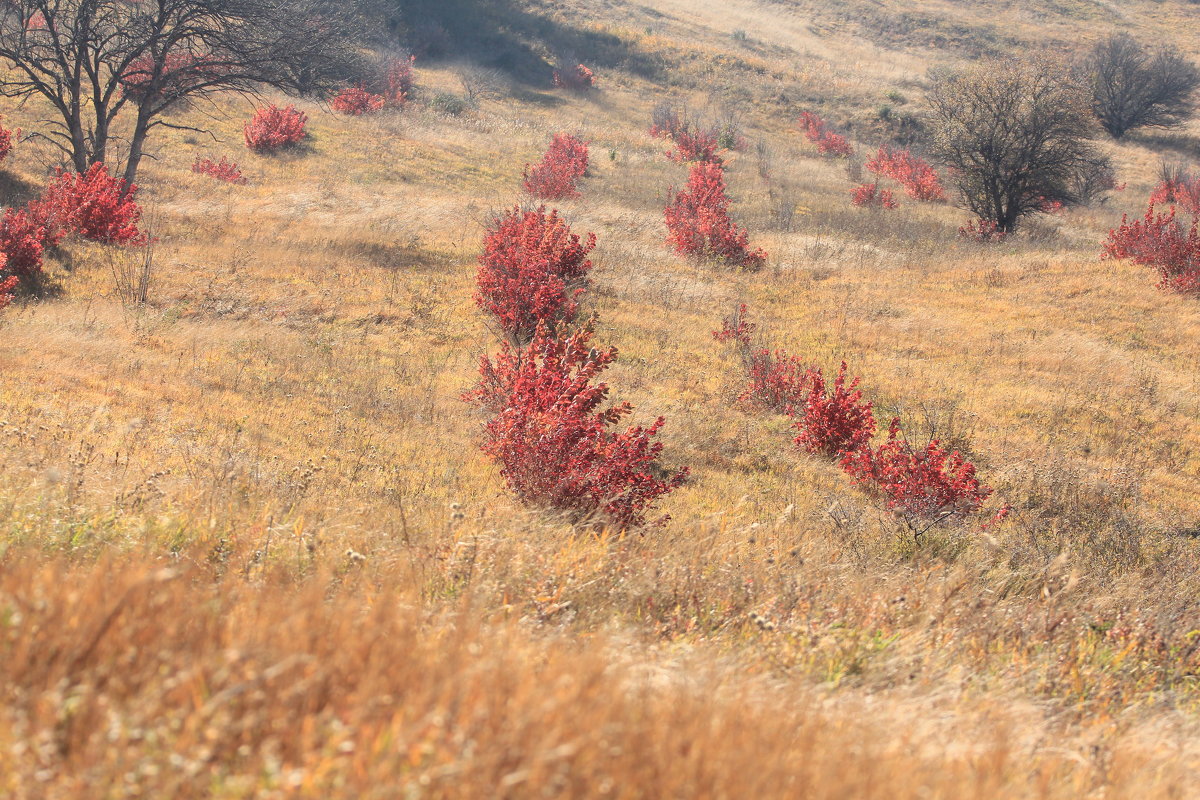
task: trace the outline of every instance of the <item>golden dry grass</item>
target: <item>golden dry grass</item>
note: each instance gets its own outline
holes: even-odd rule
[[[336,575],[323,571],[299,584],[286,575],[267,575],[253,586],[239,577],[215,580],[203,570],[141,561],[103,560],[99,570],[54,560],[11,564],[0,580],[6,708],[0,731],[0,784],[11,798],[450,797],[974,798],[1007,797],[1074,798],[1104,786],[1106,797],[1179,797],[1198,758],[1195,748],[1162,721],[1127,729],[1117,747],[1097,746],[1113,723],[1092,721],[1080,735],[1061,739],[1062,722],[1036,705],[974,697],[968,704],[950,687],[918,694],[899,688],[860,697],[746,675],[730,660],[679,647],[650,650],[614,635],[580,638],[546,633],[511,609],[481,609],[464,600],[432,612],[410,584],[375,581],[358,569]]]
[[[1193,299],[1159,293],[1145,270],[1097,260],[1103,234],[1125,210],[1138,212],[1164,151],[1138,140],[1111,148],[1128,188],[1107,204],[1043,221],[1040,234],[990,248],[957,241],[964,211],[909,203],[887,215],[850,208],[845,166],[819,159],[791,129],[795,112],[810,105],[861,126],[894,89],[918,105],[923,71],[941,58],[918,35],[887,50],[851,18],[859,5],[655,2],[598,10],[570,2],[563,17],[610,33],[663,64],[663,86],[622,71],[600,72],[601,91],[583,98],[526,90],[451,119],[418,106],[401,114],[346,120],[310,104],[312,142],[305,152],[269,159],[239,152],[244,102],[221,103],[213,129],[221,141],[164,133],[141,179],[158,238],[150,305],[126,307],[114,291],[114,271],[134,255],[72,242],[53,268],[59,295],[15,304],[0,318],[0,673],[8,695],[0,721],[0,781],[17,797],[271,797],[570,797],[1180,797],[1195,792],[1197,543],[1200,434],[1195,372],[1200,312]],[[581,199],[563,205],[575,228],[599,234],[588,310],[599,313],[597,340],[622,350],[608,381],[643,421],[663,413],[667,462],[692,466],[693,480],[664,504],[670,526],[627,538],[580,532],[512,503],[495,469],[476,450],[480,419],[457,398],[496,339],[471,300],[477,246],[487,215],[517,201],[521,170],[559,129],[589,138],[594,162]],[[976,523],[933,531],[921,545],[831,466],[791,449],[786,421],[737,409],[738,360],[709,334],[737,302],[748,302],[768,342],[829,368],[846,358],[883,417],[898,413],[910,430],[943,436],[968,453],[1015,514],[986,533]],[[676,259],[662,242],[661,198],[686,176],[644,132],[654,103],[669,98],[734,109],[772,154],[769,183],[752,148],[729,159],[736,214],[772,257],[763,273],[733,274]],[[1053,43],[1102,35],[1104,4],[929,3],[910,4],[948,25],[986,18],[1015,37]],[[1141,34],[1178,38],[1197,14],[1182,4],[1137,3],[1128,18]],[[187,171],[197,154],[237,155],[252,183],[229,188]],[[14,180],[40,184],[48,154],[24,142],[6,164]],[[422,87],[455,90],[452,70],[418,69]],[[37,129],[38,108],[7,109],[7,123]]]

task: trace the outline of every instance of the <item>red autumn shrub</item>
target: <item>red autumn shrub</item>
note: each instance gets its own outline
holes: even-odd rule
[[[877,183],[859,185],[851,190],[852,203],[857,207],[865,207],[889,209],[896,209],[898,205],[891,191],[886,189],[880,190]]]
[[[746,359],[746,366],[748,383],[737,399],[753,407],[781,414],[789,415],[802,404],[810,386],[810,370],[797,356],[788,355],[783,349],[772,352],[766,349],[758,349],[749,353]]]
[[[148,237],[137,228],[142,212],[135,199],[138,188],[135,184],[126,187],[124,180],[110,175],[104,163],[96,163],[84,174],[62,172],[48,187],[36,205],[48,228],[78,235],[86,239],[109,244],[145,245]]]
[[[1066,207],[1062,201],[1049,199],[1042,197],[1037,209],[1039,212],[1047,214],[1056,214],[1062,211]]]
[[[595,77],[593,71],[581,63],[576,66],[559,70],[557,68],[553,73],[554,86],[572,91],[585,91],[595,87]]]
[[[162,61],[160,74],[156,77],[157,59],[149,54],[133,60],[122,74],[119,80],[123,94],[133,99],[141,100],[153,93],[154,99],[165,99],[178,96],[226,68],[222,65],[213,64],[203,57],[186,52],[168,53]]]
[[[528,347],[516,351],[506,344],[494,361],[482,358],[478,388],[464,397],[495,414],[486,424],[486,439],[481,449],[499,463],[503,477],[522,503],[565,513],[573,523],[600,518],[619,529],[641,527],[657,501],[681,485],[688,473],[687,468],[665,475],[656,463],[663,445],[653,440],[664,423],[662,416],[647,428],[634,426],[620,433],[612,427],[633,411],[628,403],[602,409],[608,393],[608,385],[592,381],[616,359],[617,349],[599,350],[590,346],[591,330],[582,330],[560,339],[549,334],[545,325],[539,325]]]
[[[749,251],[748,234],[731,221],[728,213],[729,199],[726,193],[723,168],[719,165],[711,163],[696,163],[690,169],[688,188],[674,194],[674,199],[664,212],[669,242],[680,254],[713,258],[744,269],[758,269],[765,263],[766,253],[760,249]]]
[[[585,175],[589,161],[588,145],[576,137],[563,133],[555,135],[541,163],[534,166],[526,165],[524,176],[524,189],[538,199],[551,200],[578,197],[577,181]]]
[[[384,95],[387,102],[397,106],[405,106],[411,97],[414,86],[414,72],[415,56],[410,54],[407,58],[397,57],[390,60],[386,68],[384,77],[386,86]]]
[[[677,140],[680,134],[692,130],[694,123],[690,118],[685,108],[664,103],[657,106],[652,110],[652,123],[648,133],[653,137],[668,139],[673,141]]]
[[[28,279],[41,272],[43,251],[47,247],[58,243],[59,233],[48,233],[45,224],[38,219],[38,215],[26,209],[19,209],[8,208],[0,220],[0,249],[6,260],[6,271],[21,279]]]
[[[923,201],[941,201],[945,199],[945,192],[935,171],[927,162],[915,156],[908,150],[900,150],[894,151],[881,147],[875,157],[866,162],[865,166],[871,173],[890,178],[901,184],[910,197]]]
[[[14,137],[20,137],[21,131],[18,129],[14,130],[5,128],[0,125],[0,161],[4,160],[12,150]]]
[[[719,165],[723,163],[717,152],[719,148],[717,133],[705,131],[685,131],[679,132],[674,139],[675,147],[667,153],[668,158],[677,163],[713,163]]]
[[[826,121],[819,116],[812,112],[805,111],[799,116],[798,125],[808,141],[816,146],[821,154],[827,154],[839,157],[848,157],[854,154],[853,148],[845,137],[830,130]]]
[[[253,151],[260,153],[267,153],[298,144],[306,135],[307,116],[292,105],[282,108],[271,104],[257,110],[251,121],[244,126],[244,135],[246,146]]]
[[[843,454],[842,467],[861,486],[882,495],[889,509],[915,520],[934,522],[953,516],[976,513],[992,493],[991,489],[979,483],[974,465],[955,452],[947,453],[935,439],[922,448],[913,447],[901,434],[898,419],[892,420],[886,442],[877,448],[865,447]]]
[[[757,328],[756,324],[750,321],[747,304],[743,303],[737,307],[733,315],[722,318],[722,327],[718,330],[712,331],[713,338],[722,343],[734,342],[740,348],[748,348],[752,345],[753,335]]]
[[[386,103],[385,96],[371,93],[362,87],[346,87],[332,99],[330,104],[332,109],[337,112],[353,116],[359,116],[374,113],[382,109]]]
[[[503,332],[518,345],[529,341],[540,324],[552,325],[572,322],[578,310],[578,298],[589,285],[587,274],[593,264],[586,257],[596,245],[596,236],[590,232],[583,242],[558,215],[557,211],[548,212],[542,207],[533,212],[515,208],[496,219],[485,234],[484,252],[479,258],[476,301],[479,306],[494,315]]]
[[[1008,234],[1000,228],[998,224],[993,221],[973,218],[965,225],[959,227],[958,232],[959,237],[980,243],[995,243],[1004,241]]]
[[[198,157],[191,168],[194,173],[208,176],[217,180],[237,185],[245,185],[247,181],[236,162],[230,162],[223,155],[218,162],[208,157]]]
[[[722,160],[718,153],[722,150],[741,150],[748,146],[736,118],[727,117],[715,123],[707,123],[689,113],[685,107],[668,104],[661,104],[652,111],[652,122],[649,132],[652,137],[670,140],[674,146],[667,154],[668,158],[678,163],[704,162],[721,164]]]
[[[15,276],[0,277],[0,310],[8,306],[11,302],[13,298],[13,293],[18,283],[18,278]],[[0,271],[2,271],[4,266],[3,257],[4,256],[0,255]]]
[[[1167,213],[1157,213],[1152,203],[1142,219],[1131,222],[1124,215],[1120,227],[1110,231],[1101,258],[1129,259],[1140,265],[1154,268],[1159,274],[1159,288],[1183,292],[1200,291],[1200,215],[1193,215],[1190,227],[1176,219],[1176,209],[1173,205]]]
[[[823,455],[831,458],[860,449],[868,444],[876,429],[872,402],[863,400],[863,393],[858,389],[859,377],[846,386],[847,363],[842,362],[830,393],[820,369],[811,370],[807,379],[811,387],[803,404],[795,406],[794,425],[798,433],[794,440],[796,445],[810,454]]]
[[[1190,214],[1200,215],[1200,177],[1194,176],[1187,173],[1183,173],[1176,177],[1163,180],[1155,188],[1150,197],[1150,203],[1155,206],[1178,205]]]

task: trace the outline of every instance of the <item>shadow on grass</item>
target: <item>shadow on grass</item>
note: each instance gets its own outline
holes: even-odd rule
[[[511,94],[514,99],[521,102],[538,105],[549,108],[553,108],[566,104],[565,98],[554,95],[544,92],[529,90],[518,88],[514,88]]]
[[[64,287],[59,281],[52,279],[44,273],[39,272],[23,276],[12,294],[18,302],[25,301],[51,300],[64,296]]]
[[[585,30],[518,6],[513,0],[389,0],[389,23],[396,37],[422,60],[464,59],[505,72],[515,79],[536,87],[549,87],[556,64],[585,63],[592,68],[625,70],[648,79],[660,79],[661,65],[648,54],[640,52],[634,43],[606,31]]]
[[[1128,135],[1128,140],[1156,151],[1166,151],[1195,160],[1200,160],[1200,139],[1184,133],[1162,132],[1149,132],[1143,131]]]
[[[10,207],[21,206],[40,196],[43,187],[27,181],[19,177],[7,172],[0,171],[0,204]]]

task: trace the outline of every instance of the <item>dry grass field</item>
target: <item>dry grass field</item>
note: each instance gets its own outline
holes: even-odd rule
[[[1098,259],[1105,234],[1126,212],[1141,215],[1162,159],[1200,158],[1200,127],[1104,143],[1126,188],[1102,204],[1036,220],[1004,244],[980,245],[957,238],[965,210],[907,200],[895,212],[853,208],[845,162],[821,158],[794,128],[799,111],[817,109],[871,154],[892,118],[920,111],[927,69],[989,54],[1082,47],[1117,28],[1200,55],[1200,7],[1175,0],[966,2],[566,0],[533,9],[614,44],[593,61],[600,88],[585,96],[515,83],[454,116],[428,103],[439,92],[462,93],[454,63],[417,63],[418,101],[405,111],[351,119],[305,101],[312,136],[302,151],[269,158],[244,151],[240,129],[254,107],[241,97],[178,113],[216,138],[176,130],[156,136],[139,182],[155,242],[149,303],[125,303],[118,287],[146,253],[70,242],[49,263],[54,291],[10,305],[0,320],[0,793],[15,798],[472,798],[476,797],[769,798],[1179,798],[1197,796],[1200,770],[1200,307],[1194,297],[1162,293],[1147,269]],[[661,504],[671,523],[638,535],[579,530],[517,504],[479,447],[482,416],[459,398],[498,339],[471,297],[481,237],[489,216],[520,201],[521,171],[559,130],[588,139],[593,162],[580,198],[559,204],[574,228],[599,237],[586,313],[597,313],[596,342],[621,350],[606,379],[642,424],[662,415],[665,466],[690,466],[690,481]],[[971,457],[995,493],[984,517],[933,529],[920,541],[836,468],[793,447],[786,418],[741,409],[738,358],[710,334],[743,301],[768,342],[831,370],[846,359],[884,421],[896,414],[917,438],[939,437]],[[771,256],[762,272],[740,273],[680,259],[664,244],[663,200],[687,175],[646,132],[654,105],[668,100],[739,117],[751,146],[727,159],[734,215]],[[27,140],[5,161],[0,200],[15,204],[44,183],[53,154]],[[230,187],[189,171],[201,154],[240,161],[250,184]],[[4,106],[5,124],[38,131],[43,109]],[[981,526],[1003,502],[1014,509],[1000,525]]]

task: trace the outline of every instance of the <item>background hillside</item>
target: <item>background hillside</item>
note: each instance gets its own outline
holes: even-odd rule
[[[311,137],[300,151],[265,158],[245,151],[241,131],[255,104],[234,96],[177,113],[177,122],[213,131],[158,133],[139,183],[155,243],[149,303],[124,304],[116,286],[146,253],[69,241],[49,263],[51,292],[18,300],[0,316],[0,658],[8,710],[0,714],[0,783],[12,797],[79,797],[86,786],[112,786],[96,797],[1184,797],[1196,792],[1200,442],[1196,297],[1160,292],[1149,269],[1098,258],[1108,229],[1143,212],[1162,161],[1200,159],[1200,126],[1103,142],[1123,187],[1101,204],[1037,218],[1007,242],[982,246],[957,236],[969,214],[949,202],[874,211],[850,205],[853,165],[821,157],[795,129],[800,111],[817,110],[868,155],[885,143],[920,148],[927,71],[1001,54],[1074,53],[1117,29],[1200,56],[1200,5],[1180,2],[836,2],[570,1],[414,4],[391,16],[395,36],[417,52],[417,97],[405,111],[350,118],[305,100]],[[521,174],[560,130],[589,141],[592,161],[580,198],[557,204],[576,231],[598,235],[586,313],[597,313],[596,340],[621,352],[605,379],[642,425],[662,414],[665,466],[690,466],[691,479],[662,503],[670,524],[628,537],[580,530],[518,505],[479,448],[482,416],[460,400],[497,337],[472,299],[481,234],[492,215],[521,201]],[[833,466],[795,449],[787,419],[739,407],[743,378],[735,353],[711,335],[740,302],[749,305],[764,341],[832,371],[846,360],[884,421],[898,415],[915,439],[938,437],[972,458],[1007,519],[984,530],[981,519],[934,529],[920,542]],[[727,157],[733,216],[770,255],[764,270],[745,274],[678,258],[664,242],[662,205],[688,175],[647,132],[653,107],[667,101],[740,122],[748,147]],[[0,200],[13,205],[32,197],[56,161],[36,139],[19,143],[0,172]],[[580,96],[551,88],[550,69],[561,58],[594,68],[598,90]],[[199,155],[237,159],[250,183],[228,187],[189,170]],[[45,109],[7,103],[4,124],[37,132]],[[463,68],[485,95],[463,105]]]

